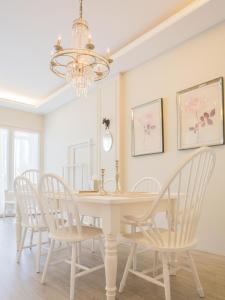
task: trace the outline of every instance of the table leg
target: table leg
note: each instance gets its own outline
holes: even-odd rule
[[[106,286],[106,294],[107,300],[115,300],[116,296],[116,287],[117,267],[117,240],[116,235],[111,234],[107,234],[106,236],[105,234],[105,266]]]
[[[16,205],[16,239],[17,251],[19,251],[20,244],[22,232],[21,223],[21,218],[19,210],[18,205]]]

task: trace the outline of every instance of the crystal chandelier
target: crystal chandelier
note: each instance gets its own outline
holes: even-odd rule
[[[64,49],[62,46],[61,37],[59,37],[53,51],[51,52],[50,69],[58,76],[64,78],[74,87],[77,96],[79,97],[83,95],[86,96],[89,88],[93,83],[94,81],[98,81],[104,78],[109,74],[110,70],[110,65],[113,61],[110,56],[110,52],[108,49],[105,56],[101,55],[94,51],[95,46],[94,46],[89,29],[87,22],[83,18],[83,0],[80,0],[80,14],[79,18],[74,20],[72,28],[72,41],[71,48]]]

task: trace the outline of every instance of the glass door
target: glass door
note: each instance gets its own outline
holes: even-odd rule
[[[13,179],[18,176],[22,174],[25,170],[32,169],[39,169],[39,134],[37,133],[33,133],[21,131],[14,131],[13,137],[14,141],[13,154],[13,164],[14,168],[13,173]]]
[[[9,154],[8,147],[9,137],[9,133],[7,129],[0,128],[0,214],[2,214],[4,209],[5,193],[5,189],[6,191],[8,187],[8,183],[9,175],[8,177],[9,161]]]
[[[2,215],[4,210],[5,196],[5,190],[13,190],[13,184],[15,177],[21,175],[25,170],[32,169],[39,169],[40,165],[40,150],[39,133],[35,132],[30,132],[8,128],[0,128],[0,216]]]

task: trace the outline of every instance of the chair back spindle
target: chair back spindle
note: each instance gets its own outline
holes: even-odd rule
[[[210,149],[205,147],[196,151],[178,168],[174,174],[163,187],[159,195],[154,202],[153,208],[140,218],[139,222],[143,222],[148,219],[152,219],[152,225],[149,229],[149,231],[145,230],[145,227],[140,225],[140,227],[144,234],[151,242],[155,247],[172,248],[183,248],[188,247],[196,243],[196,233],[205,197],[207,187],[215,165],[215,153]],[[165,230],[160,229],[156,222],[157,210],[161,201],[167,201],[167,211],[165,216],[166,224],[166,230],[167,234],[165,234]]]
[[[41,175],[40,171],[35,169],[32,169],[24,171],[21,175],[23,177],[25,177],[30,180],[30,181],[33,185],[38,186],[38,185]]]
[[[26,226],[35,227],[39,227],[42,220],[40,216],[39,199],[39,197],[37,191],[35,187],[28,178],[20,176],[14,180],[14,189],[16,198],[21,216],[22,223]]]
[[[45,174],[40,180],[39,187],[39,191],[41,203],[41,207],[50,231],[52,234],[56,233],[60,230],[63,229],[69,232],[73,230],[76,225],[77,232],[81,235],[81,231],[82,229],[78,210],[73,193],[68,185],[64,181],[63,179],[55,175],[51,174]]]
[[[152,177],[143,177],[136,182],[131,191],[134,192],[143,192],[154,193],[158,193],[161,189],[161,185],[159,181],[156,178]]]

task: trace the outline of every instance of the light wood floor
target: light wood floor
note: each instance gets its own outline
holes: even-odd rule
[[[25,250],[22,256],[21,264],[17,265],[15,259],[15,224],[12,219],[0,220],[0,300],[67,300],[69,295],[69,265],[62,263],[50,266],[46,285],[40,285],[40,274],[35,274],[34,259],[35,250]],[[225,300],[225,257],[217,256],[205,253],[195,252],[194,256],[198,267],[200,276],[205,292],[205,300]],[[126,287],[123,294],[118,294],[117,299],[124,300],[164,300],[163,290],[159,287],[138,278],[133,275],[129,275]],[[78,279],[76,283],[76,300],[101,300],[105,299],[105,288],[104,270],[101,270]],[[195,300],[200,299],[196,292],[192,278],[190,274],[182,271],[171,278],[172,296],[172,300]],[[118,280],[117,284],[119,284],[126,259],[128,247],[124,245],[119,247]],[[84,260],[87,264],[92,265],[97,264],[101,259],[92,255],[88,249],[84,249],[85,255]],[[146,267],[151,257],[146,253],[140,256],[139,263]],[[59,255],[65,255],[64,252]]]

